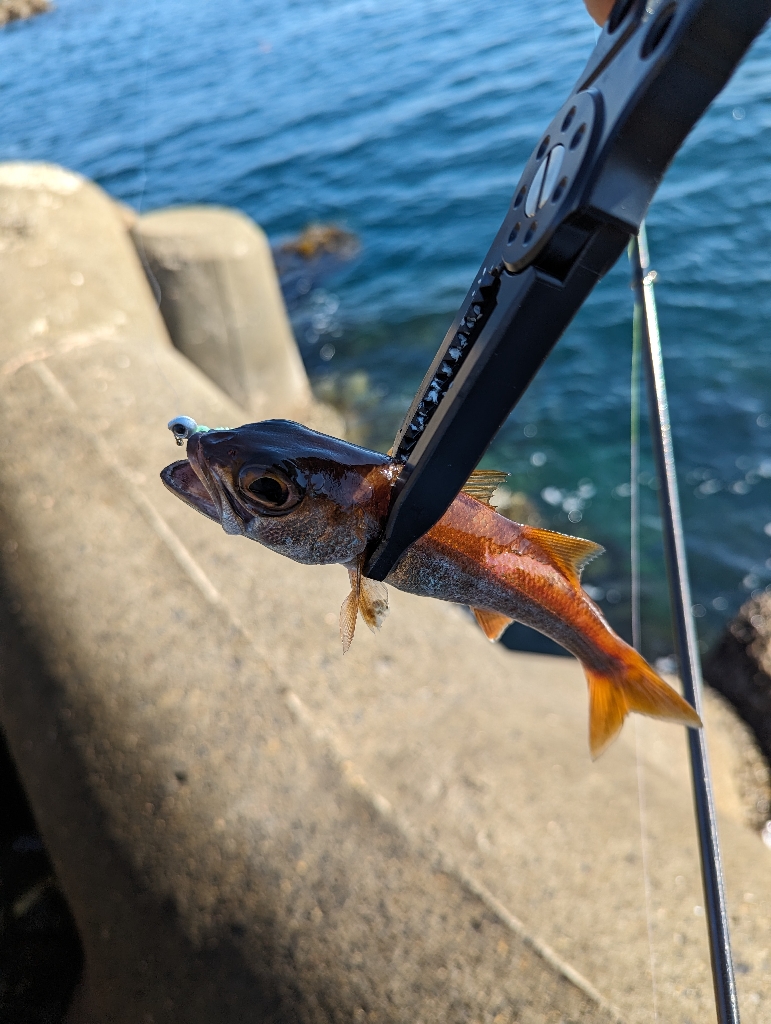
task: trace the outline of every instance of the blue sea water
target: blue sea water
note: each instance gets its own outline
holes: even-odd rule
[[[519,173],[538,135],[565,97],[594,44],[594,29],[578,0],[539,5],[517,0],[495,7],[477,0],[292,0],[273,6],[246,0],[134,0],[57,0],[56,12],[0,31],[0,159],[51,160],[84,172],[114,196],[144,211],[176,203],[217,203],[239,207],[255,218],[275,241],[314,220],[342,223],[361,237],[362,257],[308,298],[295,319],[304,356],[313,380],[351,396],[363,441],[385,449],[505,211]],[[749,594],[771,584],[771,38],[765,33],[692,135],[668,174],[649,213],[649,239],[658,276],[658,296],[696,612],[704,647]],[[485,464],[511,472],[511,486],[531,494],[546,524],[601,541],[609,552],[588,570],[587,579],[617,628],[629,633],[629,386],[632,301],[623,260],[595,291],[492,446]],[[643,609],[645,649],[654,656],[671,652],[655,484],[647,450],[643,467]]]

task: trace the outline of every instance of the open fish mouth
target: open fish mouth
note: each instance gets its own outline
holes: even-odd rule
[[[188,460],[184,459],[173,463],[164,468],[160,474],[163,483],[168,489],[192,508],[219,524],[221,519],[219,508],[206,487],[196,473]]]

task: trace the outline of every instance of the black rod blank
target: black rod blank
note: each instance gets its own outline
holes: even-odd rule
[[[650,271],[644,224],[630,248],[636,302],[639,306],[642,348],[653,450],[658,479],[664,543],[676,652],[685,697],[702,715],[702,680],[687,568],[662,355],[653,287],[655,272]],[[739,1011],[734,976],[717,827],[704,730],[688,728],[688,738],[706,914],[718,1024],[739,1024]]]

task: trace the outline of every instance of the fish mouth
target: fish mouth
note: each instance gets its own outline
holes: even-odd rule
[[[220,511],[207,488],[196,473],[189,460],[185,459],[170,464],[161,471],[161,479],[165,486],[179,498],[191,507],[215,522],[220,523],[221,519]]]
[[[210,463],[201,449],[202,434],[195,433],[188,441],[187,446],[188,459],[194,472],[207,492],[216,509],[216,520],[228,535],[244,535],[246,520],[234,503],[233,498],[224,482],[220,479],[220,475]],[[206,434],[217,434],[217,430],[210,430]]]
[[[227,488],[219,478],[219,474],[212,468],[201,449],[201,435],[195,432],[189,439],[187,445],[187,459],[172,464],[162,471],[161,478],[167,487],[190,506],[221,525],[226,533],[232,535],[244,535],[246,521],[234,504]]]

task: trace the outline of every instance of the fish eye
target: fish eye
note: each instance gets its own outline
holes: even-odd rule
[[[296,506],[303,497],[303,493],[296,483],[279,469],[251,466],[241,467],[238,477],[238,486],[244,498],[251,504],[257,505],[261,511],[271,514],[283,513]]]

